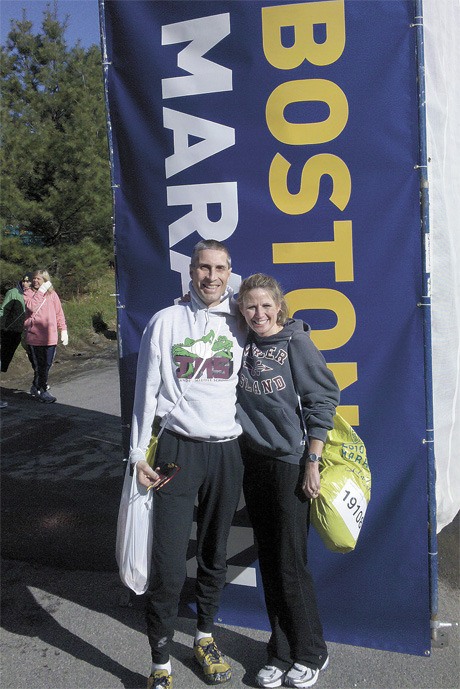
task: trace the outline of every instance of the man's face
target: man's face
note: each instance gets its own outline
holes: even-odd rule
[[[225,251],[210,249],[206,249],[198,252],[198,262],[194,267],[190,266],[190,276],[194,287],[203,302],[209,307],[218,305],[225,291],[231,272],[231,268],[229,268],[227,255]]]

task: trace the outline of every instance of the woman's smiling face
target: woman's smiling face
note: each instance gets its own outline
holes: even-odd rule
[[[240,310],[248,325],[255,333],[262,337],[266,337],[274,334],[282,330],[282,326],[277,323],[277,318],[280,311],[280,305],[276,303],[269,292],[260,288],[250,290],[244,297],[242,306],[240,306]]]
[[[32,286],[34,290],[38,290],[39,288],[45,281],[42,275],[38,274],[37,274],[32,277]]]

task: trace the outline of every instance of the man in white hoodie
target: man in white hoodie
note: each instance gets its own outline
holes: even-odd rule
[[[154,494],[154,539],[149,600],[146,609],[147,630],[152,656],[152,668],[147,688],[172,687],[170,652],[181,591],[186,575],[187,550],[197,501],[197,556],[198,568],[196,582],[197,628],[193,654],[203,670],[206,683],[217,684],[230,680],[231,670],[213,640],[213,626],[226,576],[226,546],[232,520],[240,497],[243,469],[238,439],[242,429],[236,419],[236,387],[246,333],[239,324],[236,308],[228,282],[231,272],[231,260],[227,247],[216,240],[202,240],[194,247],[190,267],[190,300],[159,311],[148,323],[142,337],[138,361],[129,461],[135,465],[139,482],[148,487],[157,483],[160,476],[144,461],[155,417],[166,427],[159,441],[154,465],[174,462],[181,468],[174,479]]]

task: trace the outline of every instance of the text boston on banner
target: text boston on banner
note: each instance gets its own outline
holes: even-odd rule
[[[418,306],[422,281],[418,164],[418,132],[414,18],[414,3],[401,1],[249,2],[101,1],[107,59],[106,76],[112,152],[123,421],[129,425],[140,334],[151,315],[188,289],[189,256],[198,238],[217,238],[228,243],[233,259],[233,286],[237,290],[240,277],[258,271],[276,275],[286,291],[291,314],[312,324],[314,341],[323,352],[342,389],[341,412],[365,440],[373,476],[372,498],[356,551],[345,555],[328,553],[314,532],[308,548],[327,640],[418,654],[430,653],[427,521],[424,379],[422,315]],[[229,549],[229,577],[220,616],[224,623],[267,628],[250,528],[238,512]]]

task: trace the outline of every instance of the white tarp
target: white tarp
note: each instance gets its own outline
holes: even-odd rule
[[[460,278],[459,274],[460,252],[460,0],[424,0],[423,7],[424,21],[428,164],[430,211],[432,284],[432,320],[434,429],[437,482],[437,527],[439,531],[453,520],[460,508]]]

